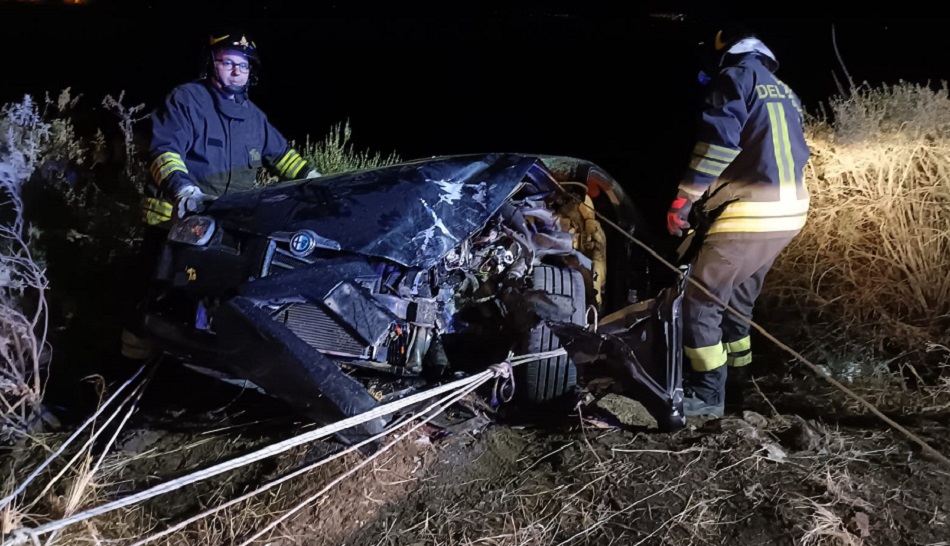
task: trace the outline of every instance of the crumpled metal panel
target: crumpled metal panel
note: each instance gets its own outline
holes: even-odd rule
[[[237,377],[249,379],[268,393],[284,400],[317,423],[328,424],[369,411],[377,407],[377,401],[358,382],[342,372],[339,367],[291,332],[287,327],[275,321],[263,310],[246,298],[236,297],[223,306],[219,313],[219,335],[228,341],[219,359],[219,365]],[[375,419],[341,433],[343,438],[354,443],[379,433],[386,425],[382,418]]]
[[[243,230],[265,236],[277,231],[311,230],[321,237],[337,242],[342,250],[370,257],[385,258],[406,266],[427,268],[436,264],[452,249],[483,226],[517,188],[537,157],[518,154],[481,154],[411,162],[384,168],[285,183],[258,190],[225,195],[212,203],[206,210],[227,228]]]
[[[682,286],[663,289],[658,298],[631,305],[601,322],[595,332],[572,323],[548,321],[549,326],[557,335],[585,381],[598,377],[610,377],[621,383],[624,392],[643,404],[663,430],[677,430],[686,426],[683,412],[681,328]]]
[[[391,324],[398,320],[397,316],[377,302],[367,290],[350,282],[342,282],[333,289],[324,301],[327,307],[337,316],[354,329],[365,340],[373,345],[380,343],[388,332]]]
[[[249,282],[240,288],[241,295],[262,305],[287,303],[292,301],[323,302],[333,289],[340,283],[378,274],[374,266],[361,257],[344,255],[321,261],[319,267],[303,267],[283,272],[278,275],[270,275]]]

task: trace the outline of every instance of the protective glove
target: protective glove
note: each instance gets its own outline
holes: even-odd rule
[[[307,172],[307,173],[305,177],[306,179],[310,179],[320,177],[323,175],[316,169],[314,167]]]
[[[198,212],[202,210],[207,202],[214,200],[214,197],[206,195],[196,185],[187,185],[176,194],[175,199],[174,210],[176,219],[184,218],[186,215]]]
[[[670,234],[676,236],[682,236],[684,231],[691,227],[687,220],[691,209],[693,205],[693,201],[688,194],[680,190],[677,194],[670,207],[667,214],[667,227]]]

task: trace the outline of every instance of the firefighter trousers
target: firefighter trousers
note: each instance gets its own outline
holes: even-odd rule
[[[751,237],[745,233],[738,237],[719,234],[705,241],[690,271],[690,277],[708,289],[717,299],[712,298],[689,281],[686,285],[683,302],[684,353],[695,372],[713,371],[723,366],[747,366],[752,360],[750,324],[725,308],[721,301],[751,321],[754,303],[761,291],[765,277],[777,257],[798,232],[779,235],[772,234],[762,237]]]

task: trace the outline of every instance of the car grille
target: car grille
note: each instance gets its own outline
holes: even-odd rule
[[[284,324],[296,335],[318,351],[327,354],[363,359],[372,358],[372,347],[363,341],[348,328],[328,313],[323,305],[308,303],[296,303],[284,308],[274,315],[274,319]],[[272,239],[268,245],[262,269],[262,277],[312,264],[308,260],[294,256],[289,251],[287,241]]]
[[[320,352],[335,355],[366,359],[371,357],[371,346],[361,341],[342,324],[328,314],[323,306],[308,303],[293,304],[276,315],[275,319],[283,323],[296,335]]]

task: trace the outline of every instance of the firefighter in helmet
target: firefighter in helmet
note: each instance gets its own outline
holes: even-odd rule
[[[321,174],[311,167],[269,121],[266,115],[248,97],[248,89],[257,79],[261,63],[257,45],[241,31],[229,31],[210,35],[205,56],[206,73],[204,78],[175,87],[153,114],[150,148],[151,199],[146,214],[146,222],[152,226],[195,211],[205,202],[230,192],[247,190],[255,186],[258,169],[263,166],[283,180],[315,177]]]
[[[143,213],[146,229],[142,252],[147,256],[141,263],[152,265],[167,235],[167,228],[176,220],[202,209],[206,203],[227,193],[248,190],[256,186],[258,170],[263,167],[283,180],[319,177],[320,173],[307,162],[248,97],[248,89],[257,79],[261,63],[257,45],[242,32],[233,30],[210,35],[204,55],[205,74],[200,79],[176,86],[153,113],[149,153],[150,182],[147,186]],[[139,300],[129,312],[122,336],[122,356],[136,360],[147,358],[151,352],[141,323],[143,301]],[[149,282],[152,270],[142,272],[143,282]]]
[[[707,219],[703,242],[690,270],[690,278],[706,288],[714,297],[687,282],[683,303],[684,351],[688,364],[684,378],[684,411],[687,416],[705,415],[720,416],[724,413],[727,381],[740,392],[752,359],[749,321],[765,277],[777,256],[805,226],[810,197],[802,173],[810,154],[803,130],[803,114],[800,101],[792,89],[775,75],[779,65],[773,52],[748,29],[731,26],[717,30],[703,45],[705,65],[700,75],[706,94],[695,146],[666,217],[669,234],[683,236],[699,216]],[[741,318],[726,309],[722,303],[741,313]]]

